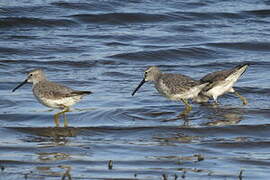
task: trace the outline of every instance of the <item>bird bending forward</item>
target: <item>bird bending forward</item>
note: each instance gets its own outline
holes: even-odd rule
[[[187,116],[190,111],[192,110],[192,106],[188,103],[188,99],[192,99],[196,97],[199,93],[208,83],[202,83],[191,78],[187,76],[179,74],[175,74],[163,73],[159,70],[159,68],[155,66],[151,66],[145,70],[143,79],[141,82],[133,92],[132,97],[144,83],[149,81],[154,83],[155,87],[160,94],[166,97],[171,100],[177,101],[181,101],[185,104],[185,108],[183,112],[179,114],[181,115],[179,116]]]
[[[215,103],[219,103],[217,101],[218,97],[222,95],[230,92],[233,93],[240,98],[244,105],[248,104],[248,103],[247,99],[234,90],[233,86],[241,76],[247,69],[249,65],[250,64],[241,64],[231,69],[213,72],[206,75],[202,78],[200,80],[201,83],[209,83],[200,93],[198,97],[194,98],[193,100],[197,102],[206,102],[211,98],[213,99]]]

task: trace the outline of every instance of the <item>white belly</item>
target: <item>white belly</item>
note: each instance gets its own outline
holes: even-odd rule
[[[219,96],[220,96],[228,92],[234,92],[233,88],[232,88],[235,82],[231,81],[222,81],[224,82],[220,83],[212,88],[208,91],[205,93],[204,94],[210,97],[213,97],[215,99]]]
[[[178,100],[176,101],[183,99],[191,99],[197,97],[199,93],[201,90],[202,89],[198,88],[198,86],[196,86],[192,88],[191,89],[180,94],[178,94],[171,96],[172,101],[173,100]]]
[[[51,99],[41,98],[36,96],[36,98],[37,98],[39,102],[48,107],[54,108],[58,108],[63,109],[65,107],[69,107],[73,105],[79,101],[81,100],[81,96],[77,96],[69,97],[58,99]]]
[[[236,71],[230,75],[224,80],[219,82],[212,88],[206,92],[204,92],[204,94],[210,97],[213,97],[214,100],[216,100],[218,96],[222,95],[228,92],[235,92],[233,88],[234,83],[238,80],[242,73],[246,70],[247,66],[245,66],[240,69]]]

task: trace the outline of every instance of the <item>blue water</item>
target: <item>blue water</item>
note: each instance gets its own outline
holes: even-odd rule
[[[165,175],[169,179],[237,179],[242,169],[242,179],[265,179],[269,177],[270,152],[269,123],[270,91],[269,87],[270,77],[268,72],[270,67],[270,3],[266,1],[241,0],[237,1],[193,1],[134,0],[58,1],[52,0],[22,1],[0,1],[0,132],[2,137],[0,141],[0,179],[35,179],[57,180],[63,178],[65,173],[74,179],[165,179]],[[131,94],[143,77],[143,71],[150,65],[158,65],[162,71],[170,73],[180,73],[199,79],[207,73],[230,68],[242,63],[249,63],[250,67],[235,85],[235,89],[249,101],[249,105],[243,106],[239,98],[229,93],[219,98],[220,106],[193,104],[193,110],[187,119],[175,119],[184,107],[182,103],[170,101],[159,95],[151,84],[145,84],[133,98]],[[51,81],[61,83],[78,90],[89,90],[94,92],[75,105],[72,112],[68,113],[69,128],[54,128],[53,112],[38,103],[32,94],[31,85],[26,85],[12,93],[12,89],[26,78],[26,72],[36,68],[42,68]],[[108,161],[113,160],[113,169],[108,169]]]

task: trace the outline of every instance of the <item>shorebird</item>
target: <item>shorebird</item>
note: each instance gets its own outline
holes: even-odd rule
[[[154,83],[155,87],[160,94],[166,97],[171,100],[177,101],[181,101],[185,104],[185,109],[178,115],[184,117],[188,115],[188,113],[192,110],[192,106],[189,104],[188,99],[191,99],[196,97],[199,93],[208,83],[201,83],[187,76],[179,74],[175,74],[163,73],[159,70],[159,68],[155,66],[151,66],[145,70],[143,79],[137,87],[132,93],[132,97],[145,82],[149,81]]]
[[[59,127],[59,117],[62,113],[64,116],[64,126],[67,128],[68,124],[65,113],[70,111],[69,108],[76,103],[81,100],[83,96],[93,93],[90,91],[77,91],[63,85],[48,81],[42,69],[36,69],[30,72],[29,71],[27,78],[21,83],[12,90],[12,92],[13,92],[22,86],[27,83],[31,83],[33,84],[32,89],[33,93],[38,101],[42,104],[48,107],[63,110],[53,115],[54,116],[54,120],[57,127]]]
[[[199,102],[206,102],[210,99],[208,98],[213,98],[214,101],[217,105],[217,98],[222,95],[229,92],[233,93],[240,98],[244,105],[248,104],[248,103],[247,99],[234,90],[233,86],[240,77],[247,69],[249,65],[250,64],[241,64],[231,69],[218,71],[210,73],[206,75],[202,78],[200,80],[201,83],[209,83],[200,93],[195,99],[194,97],[194,101]]]

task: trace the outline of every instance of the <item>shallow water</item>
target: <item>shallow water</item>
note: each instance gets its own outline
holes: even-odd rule
[[[70,177],[74,179],[238,179],[242,169],[242,179],[265,179],[269,177],[270,153],[269,123],[270,91],[269,85],[270,51],[270,3],[266,1],[241,0],[237,1],[165,1],[141,0],[117,1],[108,0],[86,1],[71,1],[42,0],[32,1],[1,1],[0,14],[0,130],[1,134],[0,145],[0,179],[26,179],[31,180],[41,179],[52,180]],[[175,118],[184,107],[181,103],[170,101],[158,94],[151,84],[145,84],[133,98],[131,93],[143,77],[143,70],[150,65],[158,65],[165,72],[185,74],[198,79],[208,72],[234,67],[240,63],[248,63],[252,65],[235,86],[240,93],[248,99],[249,105],[243,106],[238,98],[229,94],[221,97],[219,106],[193,104],[193,110],[187,119]],[[12,89],[25,78],[25,73],[35,68],[43,68],[49,79],[79,90],[90,90],[95,93],[88,96],[74,107],[72,112],[67,113],[70,128],[54,127],[53,114],[49,109],[39,104],[32,94],[30,85],[26,85],[11,94]],[[113,162],[112,169],[107,168],[110,160]]]

